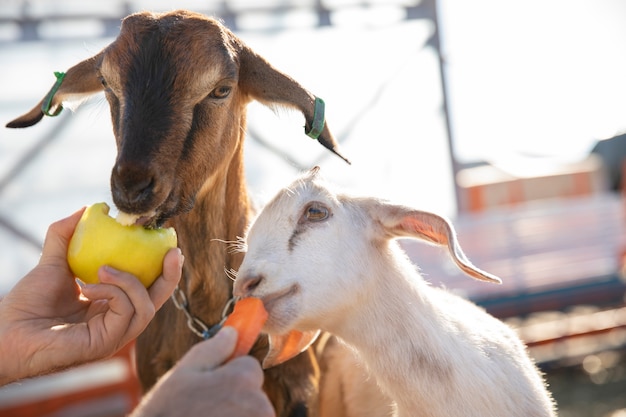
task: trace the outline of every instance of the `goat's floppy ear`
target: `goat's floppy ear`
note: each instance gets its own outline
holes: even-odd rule
[[[408,237],[417,238],[438,245],[447,247],[451,256],[459,268],[471,277],[478,280],[496,283],[502,283],[499,278],[476,267],[467,259],[459,244],[452,224],[446,219],[436,214],[383,202],[372,206],[374,218],[378,219],[387,233],[393,237]]]
[[[44,114],[53,115],[57,115],[62,109],[63,102],[72,101],[80,101],[91,95],[103,90],[103,86],[98,77],[97,66],[101,53],[95,56],[81,62],[69,69],[66,74],[56,73],[57,81],[52,88],[40,102],[32,109],[27,113],[15,119],[7,124],[6,127],[13,128],[20,128],[32,126],[37,123],[43,118]]]
[[[297,82],[290,77],[276,69],[262,57],[245,45],[240,44],[240,64],[239,85],[242,90],[253,98],[266,105],[284,105],[301,111],[305,118],[305,130],[306,134],[317,140],[325,147],[348,163],[351,163],[340,152],[336,141],[325,122],[324,102],[305,89]]]
[[[269,350],[263,361],[263,368],[266,369],[280,364],[296,356],[308,348],[316,340],[320,333],[320,330],[314,331],[301,332],[296,330],[292,330],[287,335],[269,335]]]

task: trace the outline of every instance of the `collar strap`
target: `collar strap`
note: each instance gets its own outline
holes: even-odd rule
[[[54,72],[56,79],[55,83],[44,99],[41,109],[44,114],[48,116],[54,117],[59,115],[63,109],[62,105],[59,105],[57,109],[52,113],[50,113],[50,110],[52,103],[54,97],[61,85],[63,81],[66,74],[63,72]]]
[[[325,122],[325,105],[324,101],[320,98],[316,97],[315,99],[314,114],[311,129],[307,132],[305,129],[305,134],[310,137],[314,139],[318,139],[324,128]]]

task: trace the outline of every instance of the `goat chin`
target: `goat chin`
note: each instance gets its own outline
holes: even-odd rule
[[[161,14],[137,13],[123,19],[119,36],[100,52],[57,75],[57,81],[48,94],[28,112],[9,123],[7,127],[22,128],[41,122],[44,114],[55,114],[71,103],[103,91],[109,104],[117,151],[116,161],[111,173],[111,189],[114,203],[120,211],[133,214],[156,213],[150,221],[158,225],[167,217],[167,225],[176,228],[180,247],[186,258],[180,289],[187,295],[189,313],[209,326],[219,322],[224,307],[232,294],[232,281],[224,272],[238,269],[244,254],[231,251],[217,240],[234,241],[244,234],[252,212],[245,183],[243,150],[247,104],[253,99],[270,106],[285,106],[303,113],[306,132],[311,132],[314,125],[318,142],[341,157],[337,144],[318,107],[324,103],[289,76],[277,70],[217,20],[192,12],[180,10]],[[168,301],[136,342],[138,376],[147,390],[200,339],[188,328],[185,316]],[[280,417],[305,410],[309,416],[317,415],[318,368],[314,355],[308,352],[266,372],[265,387]],[[255,351],[259,359],[264,353],[263,338]]]

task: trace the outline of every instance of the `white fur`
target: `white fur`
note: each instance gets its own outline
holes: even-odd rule
[[[270,316],[264,330],[271,334],[283,334],[292,329],[304,331],[319,329],[332,333],[357,351],[385,394],[394,400],[397,416],[468,417],[534,417],[554,415],[553,402],[535,365],[528,356],[524,345],[510,328],[470,302],[426,283],[394,240],[398,237],[417,236],[448,247],[453,257],[465,272],[478,279],[496,281],[495,277],[479,270],[469,263],[458,246],[451,225],[439,216],[371,198],[360,198],[334,193],[323,183],[314,169],[277,195],[264,209],[252,225],[247,236],[247,252],[235,283],[235,295],[262,298]],[[313,215],[328,210],[328,217],[312,221],[306,216],[313,201]]]

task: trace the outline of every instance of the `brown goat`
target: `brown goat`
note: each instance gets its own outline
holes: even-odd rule
[[[112,199],[121,212],[143,216],[141,222],[150,226],[172,225],[178,232],[180,247],[186,258],[180,289],[188,299],[188,313],[210,326],[220,321],[222,311],[232,293],[232,282],[224,270],[237,270],[242,258],[242,253],[232,253],[215,238],[233,242],[243,235],[251,213],[244,176],[243,151],[247,104],[254,99],[268,105],[281,105],[302,111],[308,131],[313,130],[316,101],[314,96],[289,77],[274,68],[216,20],[186,10],[162,14],[140,13],[125,17],[118,38],[96,55],[73,66],[44,99],[31,111],[9,123],[6,127],[26,127],[37,123],[45,113],[53,115],[60,110],[63,102],[81,99],[104,90],[109,103],[118,152],[111,176]],[[158,313],[147,329],[137,340],[138,372],[144,388],[150,387],[200,338],[188,328],[186,316],[170,300]],[[289,361],[266,371],[265,388],[280,416],[316,414],[318,367],[310,350]],[[325,124],[318,140],[336,154],[335,141]],[[253,352],[260,359],[267,351],[267,340],[261,337]]]

